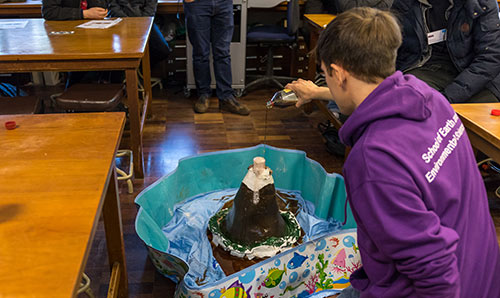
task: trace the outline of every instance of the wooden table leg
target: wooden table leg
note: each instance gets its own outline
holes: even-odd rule
[[[308,68],[307,79],[314,81],[316,74],[316,60],[315,47],[316,47],[319,36],[319,34],[318,29],[313,26],[309,24],[310,34],[310,44],[309,42],[310,48],[311,48],[309,52],[308,63]]]
[[[108,258],[111,272],[115,263],[120,264],[120,273],[118,291],[118,297],[128,297],[128,282],[124,244],[122,222],[121,216],[120,203],[118,193],[115,166],[113,162],[112,167],[112,172],[103,206],[103,215],[106,238],[108,253]]]
[[[131,139],[131,148],[133,152],[134,171],[136,178],[143,178],[144,176],[143,160],[142,143],[142,137],[141,112],[138,94],[138,82],[136,69],[126,69],[126,76],[127,99],[129,110],[130,129]]]
[[[145,95],[145,103],[147,111],[146,112],[146,116],[150,116],[151,114],[151,105],[153,97],[152,95],[151,78],[150,66],[150,62],[149,43],[147,43],[143,58],[142,59],[142,71],[144,83]]]

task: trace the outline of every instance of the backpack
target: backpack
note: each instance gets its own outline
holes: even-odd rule
[[[326,150],[331,154],[337,155],[342,157],[346,156],[345,155],[346,146],[341,143],[338,133],[338,130],[332,125],[330,121],[325,122],[327,123],[319,123],[318,128],[322,135],[325,141]]]
[[[0,97],[14,97],[18,96],[17,93],[17,89],[14,85],[7,83],[0,83]],[[19,90],[19,96],[27,96],[27,93],[22,90]]]

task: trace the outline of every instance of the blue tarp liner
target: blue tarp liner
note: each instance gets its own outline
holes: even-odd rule
[[[197,287],[196,280],[204,279],[207,284],[218,281],[225,277],[224,273],[213,256],[211,246],[206,234],[208,222],[213,215],[223,207],[224,203],[233,199],[238,189],[221,190],[195,196],[179,204],[174,207],[174,214],[171,220],[162,230],[169,242],[169,247],[165,252],[174,255],[186,261],[189,266],[189,271],[183,279],[187,286],[193,288]],[[297,215],[297,219],[305,234],[303,241],[312,240],[326,233],[331,233],[340,229],[342,225],[339,221],[333,219],[325,220],[317,218],[314,214],[315,209],[312,203],[304,200],[298,191],[291,191],[281,190],[281,192],[291,195],[294,200],[298,200],[299,211]]]

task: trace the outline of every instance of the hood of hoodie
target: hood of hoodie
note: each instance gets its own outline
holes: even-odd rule
[[[392,75],[388,77],[375,89],[365,99],[355,110],[340,129],[339,134],[341,141],[347,146],[352,147],[360,137],[368,125],[378,120],[395,117],[417,121],[423,121],[431,116],[432,110],[430,97],[434,94],[430,88],[421,88],[425,83],[419,80],[412,75],[403,75],[399,70]],[[413,93],[419,93],[424,100],[415,100],[415,96],[406,96]],[[383,94],[391,94],[386,96]]]

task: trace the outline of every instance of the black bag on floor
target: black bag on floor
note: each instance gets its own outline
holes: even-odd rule
[[[16,97],[17,95],[17,89],[14,85],[7,83],[0,83],[0,97]],[[26,92],[22,91],[24,90],[19,90],[19,96],[27,96]]]
[[[345,145],[341,143],[338,133],[338,130],[328,121],[325,123],[319,123],[318,128],[322,135],[325,141],[326,149],[329,153],[343,157],[345,156],[345,149],[346,149]]]

